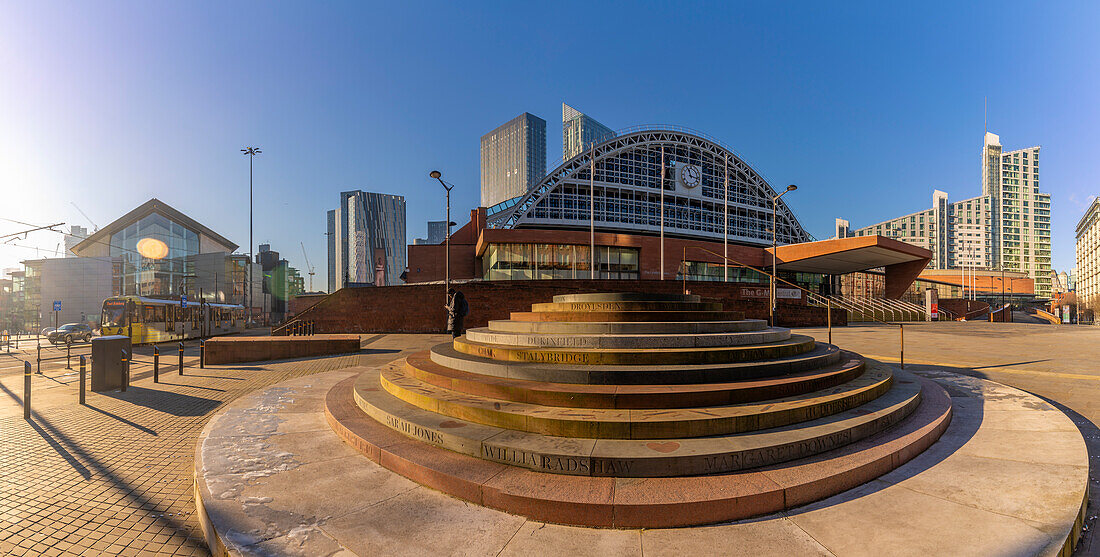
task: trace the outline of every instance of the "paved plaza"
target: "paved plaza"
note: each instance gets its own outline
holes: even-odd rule
[[[442,340],[440,336],[375,335],[363,337],[365,351],[356,355],[250,365],[197,368],[197,346],[188,342],[184,376],[178,376],[175,355],[161,358],[161,383],[153,384],[150,348],[138,348],[133,373],[135,379],[127,392],[88,393],[86,406],[77,405],[77,372],[64,369],[64,360],[48,362],[32,381],[32,421],[24,421],[22,413],[23,384],[22,361],[28,354],[0,355],[0,427],[0,555],[208,555],[194,512],[193,459],[197,435],[213,413],[226,403],[254,390],[286,379],[358,365],[374,365],[398,357],[402,351]],[[78,346],[73,353],[88,351]],[[28,353],[33,363],[35,351]],[[64,353],[47,351],[53,356]]]
[[[192,485],[196,438],[211,416],[232,399],[288,379],[360,365],[378,365],[445,340],[441,335],[364,335],[364,352],[358,355],[237,366],[195,367],[196,348],[188,345],[188,367],[182,378],[175,372],[175,357],[162,358],[162,383],[153,385],[148,349],[139,349],[132,387],[127,393],[88,393],[87,406],[77,405],[76,372],[64,369],[64,360],[49,362],[33,380],[33,420],[22,420],[22,358],[27,354],[0,355],[0,440],[0,555],[183,555],[208,553],[196,519]],[[1082,431],[1093,463],[1100,453],[1100,368],[1100,328],[1065,326],[976,323],[907,324],[905,338],[907,369],[926,370],[943,369],[1007,384],[1038,395],[1062,408]],[[834,329],[833,340],[838,345],[890,363],[897,355],[898,330],[882,326],[854,326]],[[1096,506],[1091,507],[1078,556],[1096,553],[1093,538]],[[1092,506],[1100,494],[1094,472],[1090,473]],[[824,329],[801,329],[796,332],[825,340]]]

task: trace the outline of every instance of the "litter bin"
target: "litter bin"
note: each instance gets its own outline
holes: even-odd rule
[[[129,355],[131,350],[131,342],[129,337],[124,335],[93,337],[91,352],[91,390],[95,392],[114,390],[122,387],[123,372],[122,355],[124,350]]]

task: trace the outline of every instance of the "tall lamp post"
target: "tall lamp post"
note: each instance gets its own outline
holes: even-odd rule
[[[449,184],[441,179],[441,173],[437,170],[432,170],[428,176],[439,181],[446,191],[446,220],[447,224],[445,264],[445,298],[449,292],[449,273],[450,243],[451,229],[452,223],[450,217],[450,193],[454,186],[453,184]]]
[[[787,193],[797,189],[797,185],[791,184],[787,186],[785,191],[773,197],[772,224],[772,252],[771,256],[773,265],[773,271],[770,280],[771,285],[770,290],[770,314],[771,326],[775,326],[775,314],[777,303],[776,294],[777,252],[777,230],[776,221],[777,205],[780,198]]]
[[[249,157],[250,163],[249,202],[249,250],[248,273],[248,282],[245,292],[245,306],[248,311],[247,327],[252,325],[252,307],[249,305],[251,301],[250,296],[253,285],[252,266],[253,268],[253,165],[254,157],[262,152],[258,147],[248,147],[241,150],[242,154]]]

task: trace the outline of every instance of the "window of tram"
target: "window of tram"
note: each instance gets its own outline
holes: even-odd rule
[[[102,325],[110,327],[123,327],[127,325],[126,312],[126,301],[108,301],[104,303],[102,321]]]
[[[489,244],[483,259],[486,280],[516,280],[585,279],[590,278],[590,247],[585,245],[531,244]],[[597,277],[605,279],[637,279],[639,275],[638,266],[638,249],[610,246],[597,246]]]

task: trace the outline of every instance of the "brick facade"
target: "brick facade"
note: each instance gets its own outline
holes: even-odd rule
[[[441,284],[412,285],[342,289],[300,314],[298,318],[313,322],[318,333],[443,333],[446,324],[445,293]],[[530,311],[531,304],[551,301],[556,294],[596,292],[630,292],[681,293],[684,285],[678,281],[630,280],[543,280],[539,281],[480,281],[454,285],[466,296],[472,311],[465,321],[466,328],[486,326],[489,320],[508,319],[511,312]],[[726,310],[744,311],[746,318],[768,319],[767,285],[711,282],[687,282],[689,292],[701,296],[705,301],[722,302]],[[781,326],[821,326],[825,324],[826,309],[805,305],[804,299],[794,300],[780,300],[777,324]],[[837,308],[833,313],[833,325],[847,325],[847,313]]]

